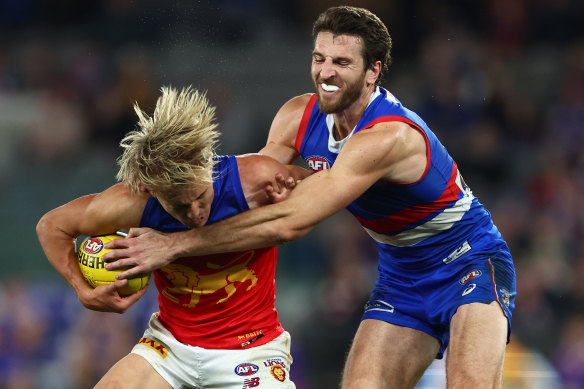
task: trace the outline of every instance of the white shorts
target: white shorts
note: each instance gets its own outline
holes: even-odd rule
[[[144,333],[143,338],[134,347],[131,352],[144,357],[163,378],[174,388],[227,388],[231,389],[270,388],[295,389],[295,385],[290,379],[290,367],[292,360],[290,353],[290,334],[285,331],[279,336],[268,343],[255,347],[239,350],[209,349],[188,345],[177,341],[171,333],[159,322],[157,312],[151,316],[148,329]]]

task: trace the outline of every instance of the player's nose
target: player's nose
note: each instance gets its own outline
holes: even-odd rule
[[[321,66],[320,73],[321,78],[326,80],[335,75],[333,64],[331,60],[327,58],[322,64]]]
[[[190,206],[188,212],[187,211],[187,216],[190,220],[194,220],[199,217],[200,212],[200,208],[194,204]]]

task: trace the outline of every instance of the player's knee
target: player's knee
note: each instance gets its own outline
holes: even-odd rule
[[[485,374],[478,369],[471,371],[460,369],[458,370],[449,372],[447,375],[447,389],[465,389],[469,388],[478,389],[498,389],[502,387],[502,372],[497,372],[493,375]]]

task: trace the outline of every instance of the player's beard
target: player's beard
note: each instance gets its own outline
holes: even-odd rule
[[[365,77],[365,72],[364,72],[354,83],[346,84],[341,90],[341,97],[335,102],[329,102],[325,99],[321,98],[322,90],[320,86],[321,82],[327,83],[326,80],[317,80],[313,82],[317,92],[317,100],[320,111],[326,114],[339,113],[351,106],[361,95],[363,88]]]

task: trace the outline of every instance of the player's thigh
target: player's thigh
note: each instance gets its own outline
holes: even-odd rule
[[[361,389],[386,387],[391,388],[413,388],[437,354],[440,344],[437,339],[422,331],[373,319],[366,319],[361,322],[356,334],[347,359],[343,375],[342,389]]]
[[[460,306],[452,319],[450,329],[450,341],[447,356],[447,376],[448,388],[466,388],[471,387],[475,389],[486,388],[498,388],[501,384],[508,328],[508,322],[498,302],[494,301],[489,304],[473,303]]]
[[[136,354],[130,353],[115,364],[102,378],[93,389],[172,389],[172,386],[158,374],[154,368],[142,357]]]

